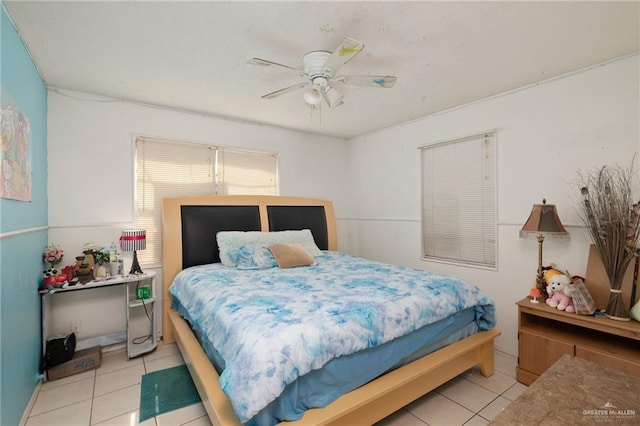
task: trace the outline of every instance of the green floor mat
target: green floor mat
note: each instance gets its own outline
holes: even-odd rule
[[[142,376],[140,402],[139,422],[142,422],[152,417],[200,402],[200,398],[186,366],[186,364],[174,367],[149,373]]]

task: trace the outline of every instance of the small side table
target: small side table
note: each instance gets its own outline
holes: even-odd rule
[[[49,320],[47,316],[51,314],[48,305],[51,297],[62,297],[70,292],[85,291],[100,288],[123,285],[125,289],[126,315],[126,332],[108,336],[114,343],[126,341],[128,358],[132,358],[152,351],[158,346],[157,329],[154,312],[159,303],[155,293],[155,272],[151,271],[142,274],[124,275],[103,280],[96,280],[63,288],[56,288],[40,291],[41,301],[42,335],[42,354],[45,352],[47,339],[51,337],[49,330]],[[150,297],[143,299],[137,299],[136,288],[145,285],[151,285]],[[82,341],[78,339],[78,346],[82,347]]]

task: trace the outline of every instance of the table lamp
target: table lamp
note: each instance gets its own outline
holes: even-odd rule
[[[146,249],[146,231],[138,229],[130,229],[128,230],[123,230],[120,239],[120,243],[122,251],[133,251],[133,262],[129,274],[141,274],[143,273],[140,267],[137,257],[137,250],[142,250]]]
[[[546,200],[542,199],[542,204],[534,204],[529,217],[520,231],[520,238],[535,237],[538,242],[538,265],[536,281],[536,286],[543,298],[543,300],[547,298],[546,286],[542,272],[543,244],[545,237],[549,237],[556,240],[568,240],[569,234],[564,227],[559,219],[555,205],[551,204],[546,204]]]

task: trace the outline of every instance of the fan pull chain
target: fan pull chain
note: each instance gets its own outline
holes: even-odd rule
[[[310,122],[314,124],[314,111],[318,110],[319,120],[319,129],[322,129],[322,109],[321,104],[317,105],[310,105]]]

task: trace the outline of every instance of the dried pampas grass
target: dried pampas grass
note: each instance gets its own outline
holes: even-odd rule
[[[622,301],[621,292],[622,281],[629,264],[634,258],[634,254],[640,238],[640,223],[638,219],[640,204],[634,202],[632,191],[633,164],[627,169],[617,167],[605,166],[599,169],[584,173],[579,172],[579,183],[583,199],[579,215],[587,227],[609,278],[611,291],[608,305],[606,309],[607,316],[613,319],[626,321],[630,318]]]

